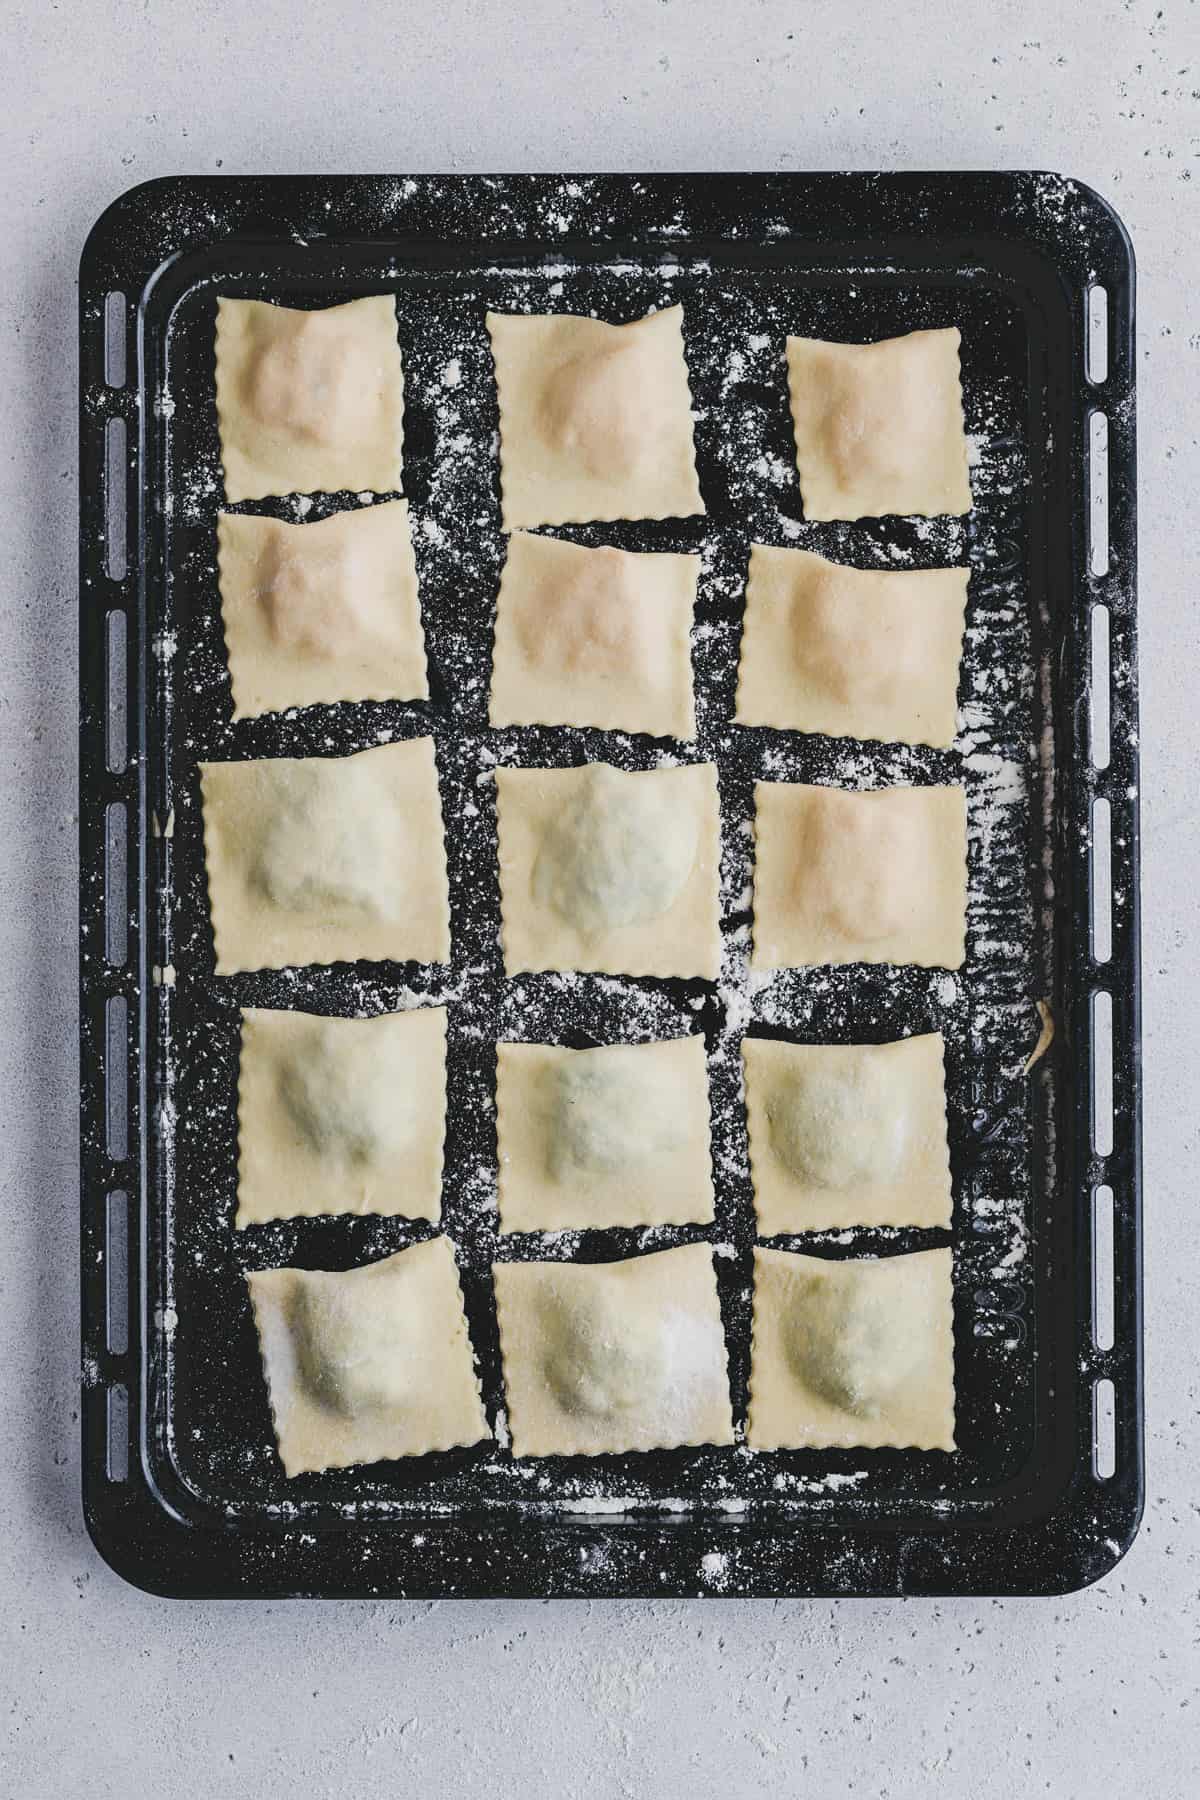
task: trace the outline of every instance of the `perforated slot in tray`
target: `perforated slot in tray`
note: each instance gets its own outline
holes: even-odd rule
[[[98,1542],[136,1579],[182,1591],[687,1592],[705,1589],[704,1558],[719,1554],[726,1593],[1044,1589],[1092,1578],[1133,1530],[1140,1489],[1137,1275],[1136,830],[1133,722],[1131,291],[1111,216],[1078,189],[1052,225],[1040,177],[545,180],[178,183],[139,199],[115,236],[100,227],[84,265],[83,604],[96,563],[139,611],[90,614],[84,628],[84,914],[103,892],[104,967],[84,956],[84,1355],[98,1394],[125,1394],[133,1456],[117,1504],[106,1452],[89,1455],[88,1510]],[[752,1218],[737,1073],[750,787],[759,774],[818,780],[966,779],[972,822],[969,960],[961,976],[874,969],[783,975],[752,999],[749,1030],[854,1040],[935,1027],[946,1034],[956,1203],[953,1234],[863,1233],[793,1243],[839,1256],[954,1242],[960,1451],[955,1457],[703,1451],[522,1467],[502,1447],[285,1482],[274,1456],[241,1271],[277,1262],[350,1267],[421,1235],[400,1220],[324,1220],[232,1231],[237,1004],[378,1011],[412,989],[452,1001],[445,1225],[457,1242],[490,1414],[504,1434],[489,1263],[498,1254],[620,1255],[705,1233],[601,1233],[575,1243],[495,1239],[491,1043],[507,1036],[581,1041],[700,1028],[708,1040],[718,1168],[717,1262],[737,1409],[744,1411]],[[695,654],[703,755],[721,764],[729,957],[724,984],[503,982],[498,965],[489,761],[654,763],[662,746],[588,731],[488,732],[483,708],[499,550],[485,305],[636,315],[683,300],[708,522],[581,528],[579,540],[705,551]],[[212,568],[219,477],[211,395],[212,295],[229,290],[303,304],[394,291],[406,366],[405,466],[434,682],[431,707],[341,707],[231,726]],[[432,728],[449,822],[456,953],[449,975],[378,967],[213,979],[194,775],[199,756],[326,753]],[[886,566],[972,562],[960,742],[952,755],[729,730],[742,582],[751,537]],[[976,506],[964,529],[951,521],[806,525],[795,490],[781,349],[787,331],[864,338],[950,321],[960,324]],[[116,1176],[129,1199],[132,1338],[124,1354],[91,1323],[110,1307],[88,1257]],[[122,562],[113,556],[111,417],[135,392],[149,430]],[[1113,1185],[1113,1343],[1093,1335],[1093,1189]],[[103,294],[142,294],[135,389],[112,388]],[[1090,995],[1112,996],[1112,1128],[1102,1133],[1104,1075]],[[1111,807],[1107,943],[1092,852],[1094,800]],[[1116,1462],[1101,1478],[1093,1379],[1112,1382]],[[1110,621],[1112,706],[1102,707],[1091,635],[1100,612]],[[1044,996],[1058,1027],[1051,1051],[1022,1078]],[[1112,424],[1102,505],[1093,482],[1095,416]],[[1104,288],[1106,359],[1095,353],[1095,288]],[[353,226],[337,244],[319,236],[330,207]],[[95,1408],[85,1403],[85,1444],[99,1445]],[[557,208],[581,227],[546,237]],[[318,496],[309,518],[356,501]],[[125,862],[115,852],[115,818],[127,819]],[[992,250],[968,240],[986,218]],[[113,1088],[124,1055],[125,1107]]]

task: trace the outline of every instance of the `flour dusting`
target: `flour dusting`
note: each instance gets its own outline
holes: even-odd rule
[[[1049,991],[1050,862],[1041,860],[1054,794],[1051,675],[1035,634],[1027,584],[1029,479],[1021,318],[1001,295],[880,268],[790,284],[689,252],[686,221],[661,225],[671,255],[580,263],[595,187],[563,183],[545,217],[543,258],[415,271],[387,259],[352,280],[395,291],[406,378],[405,473],[434,697],[428,706],[349,705],[232,723],[215,579],[215,518],[223,499],[212,407],[212,283],[202,279],[175,312],[171,386],[154,404],[168,482],[157,521],[168,570],[155,670],[174,752],[160,812],[178,811],[168,909],[175,940],[157,948],[177,984],[157,990],[169,1062],[155,1117],[171,1181],[172,1246],[160,1299],[167,1353],[182,1372],[167,1430],[191,1481],[230,1517],[306,1522],[332,1510],[349,1519],[458,1519],[515,1508],[531,1519],[663,1514],[735,1524],[742,1519],[824,1520],[913,1497],[926,1508],[985,1489],[1019,1465],[1029,1416],[1030,1356],[1018,1329],[1029,1295],[1035,1093],[1046,1075],[1013,1076],[1037,1035],[1036,996]],[[276,1463],[245,1313],[243,1271],[275,1265],[352,1266],[404,1246],[433,1229],[396,1218],[280,1222],[234,1234],[238,1005],[295,1006],[359,1016],[431,1003],[450,1007],[449,1114],[443,1226],[456,1248],[495,1444],[413,1467],[382,1465],[285,1484]],[[747,1032],[811,1041],[878,1041],[930,1029],[946,1035],[956,1200],[954,1233],[822,1233],[789,1246],[845,1256],[954,1241],[961,1311],[958,1456],[891,1459],[852,1452],[753,1454],[744,1443],[755,1223],[745,1135],[741,1047]],[[566,528],[576,542],[698,554],[702,568],[692,644],[699,738],[689,744],[567,727],[492,731],[486,718],[491,640],[503,547],[497,492],[498,417],[484,311],[570,311],[622,321],[682,301],[705,516]],[[201,757],[335,754],[433,732],[447,832],[455,949],[448,969],[338,966],[213,979],[194,764]],[[494,768],[598,760],[642,770],[715,760],[721,781],[722,963],[716,984],[563,973],[505,978],[498,955]],[[739,1440],[734,1446],[540,1464],[511,1457],[489,1270],[496,1257],[608,1258],[701,1239],[713,1245]],[[715,1226],[501,1237],[496,1220],[495,1051],[497,1041],[640,1042],[700,1032],[709,1055]],[[797,545],[861,567],[971,566],[957,744],[949,752],[743,729],[731,723],[750,542]],[[752,971],[753,789],[756,780],[819,781],[864,791],[897,782],[965,782],[969,833],[968,960],[960,972],[891,968]],[[802,515],[787,400],[784,342],[789,332],[861,339],[958,322],[975,507],[971,517],[816,523]],[[299,496],[245,508],[303,522],[382,495]],[[737,1558],[725,1542],[694,1561],[694,1592],[737,1587]],[[578,1558],[599,1588],[626,1551],[585,1543]],[[287,299],[287,294],[243,275],[236,291]],[[387,203],[402,209],[418,189],[399,182]]]

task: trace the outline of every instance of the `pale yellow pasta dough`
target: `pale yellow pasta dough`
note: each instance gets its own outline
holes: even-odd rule
[[[246,1278],[255,1317],[279,1455],[287,1476],[468,1446],[490,1436],[475,1372],[453,1247],[446,1237],[436,1237],[373,1263],[343,1272],[278,1268],[249,1273]]]
[[[486,315],[496,369],[500,416],[501,499],[504,529],[601,520],[689,516],[704,512],[695,466],[690,394],[682,337],[682,307],[674,306],[621,326],[573,315]]]
[[[489,717],[492,725],[571,724],[689,739],[696,735],[689,641],[700,561],[696,555],[628,552],[609,547],[588,548],[561,540],[518,532],[511,537],[499,591]]]
[[[716,979],[720,963],[719,812],[715,766],[710,763],[633,773],[598,763],[567,769],[497,769],[496,774],[503,951],[507,973],[551,969]]]
[[[216,335],[216,398],[226,496],[230,502],[294,493],[353,491],[397,492],[400,488],[403,417],[403,378],[394,299],[382,294],[319,310],[294,309],[252,300],[218,299]]]
[[[739,723],[861,739],[949,746],[953,742],[968,570],[877,571],[848,568],[806,551],[751,546],[735,718]]]
[[[497,1108],[499,1148],[499,1213],[501,1231],[539,1231],[712,1221],[713,1204],[708,1083],[704,1039],[696,1035],[673,1040],[572,1049],[549,1045],[505,1043],[498,1045]]]
[[[754,1252],[755,1280],[747,1442],[755,1449],[893,1446],[953,1451],[955,1405],[951,1250],[938,1249],[878,1259],[832,1260],[761,1248]]]
[[[288,1217],[349,1214],[393,1214],[436,1221],[440,1216],[446,1101],[446,1009],[431,1006],[361,1020],[255,1008],[243,1010],[238,1099],[239,1150],[237,1227]]]
[[[743,1040],[750,1159],[758,1228],[761,1235],[862,1226],[947,1227],[952,1219],[942,1036],[930,1033],[884,1044],[810,1046],[754,1037]]]
[[[249,969],[364,960],[446,962],[450,951],[449,901],[441,813],[432,741],[429,737],[378,746],[346,757],[210,762],[200,764],[206,856],[218,975]]]
[[[801,337],[787,338],[787,362],[800,485],[805,517],[820,520],[902,515],[966,514],[972,507],[959,371],[960,331],[952,328],[920,331],[870,344],[837,343]]]
[[[429,691],[407,504],[399,500],[339,513],[313,524],[294,524],[262,516],[223,513],[218,519],[219,589],[236,719],[298,707],[347,701],[426,699]]]
[[[515,1456],[590,1455],[734,1441],[727,1358],[711,1250],[703,1243],[609,1263],[505,1262],[493,1265],[509,1420]]]
[[[966,866],[966,793],[960,786],[893,787],[873,792],[853,792],[831,787],[761,781],[756,786],[753,965],[760,968],[842,964],[864,962],[959,968],[965,956]]]

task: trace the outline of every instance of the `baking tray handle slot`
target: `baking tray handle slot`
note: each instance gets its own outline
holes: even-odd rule
[[[115,801],[108,804],[105,816],[105,954],[110,965],[117,969],[125,966],[128,952],[128,870],[127,815],[124,801]]]
[[[127,493],[128,471],[126,422],[123,417],[116,416],[109,419],[105,428],[104,464],[105,567],[109,578],[115,582],[124,582],[128,570],[127,553]]]
[[[104,379],[109,388],[120,389],[126,385],[128,311],[126,295],[118,290],[110,290],[105,297],[104,310]]]
[[[128,1194],[121,1189],[108,1193],[106,1204],[105,1255],[106,1309],[106,1342],[109,1353],[114,1356],[125,1356],[129,1342],[129,1215]]]
[[[1093,1342],[1097,1351],[1104,1353],[1112,1349],[1115,1339],[1114,1197],[1112,1186],[1102,1182],[1093,1191]]]
[[[129,1052],[128,1035],[129,1009],[125,995],[113,995],[108,998],[105,1007],[105,1125],[107,1154],[113,1162],[121,1163],[127,1158],[129,1150]]]
[[[1109,318],[1108,295],[1106,288],[1101,283],[1093,283],[1086,289],[1085,332],[1085,370],[1088,381],[1094,386],[1101,386],[1107,380],[1109,367]]]
[[[128,688],[126,615],[123,610],[115,609],[107,614],[105,635],[105,759],[108,772],[121,775],[126,769],[128,760]]]
[[[1101,965],[1110,962],[1112,953],[1112,874],[1111,805],[1107,798],[1100,796],[1093,799],[1090,864],[1091,882],[1091,951],[1093,963]]]
[[[1092,577],[1102,577],[1108,573],[1110,564],[1109,519],[1109,439],[1107,414],[1098,409],[1091,412],[1088,419],[1087,483],[1088,489],[1088,566]]]
[[[129,1399],[127,1387],[122,1383],[114,1383],[107,1391],[106,1420],[106,1474],[110,1482],[123,1483],[128,1480],[130,1444]]]
[[[1109,1377],[1102,1377],[1095,1382],[1093,1390],[1093,1471],[1099,1481],[1109,1481],[1116,1472],[1116,1408],[1114,1383]]]
[[[1100,773],[1108,768],[1111,758],[1111,620],[1108,606],[1098,603],[1092,606],[1090,618],[1090,677],[1089,744],[1092,767]]]
[[[1113,1017],[1112,996],[1107,990],[1097,989],[1092,996],[1091,1068],[1093,1150],[1097,1157],[1106,1158],[1112,1154],[1114,1137],[1113,1078]]]

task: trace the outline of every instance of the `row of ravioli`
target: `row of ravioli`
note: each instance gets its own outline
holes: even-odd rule
[[[943,748],[953,743],[968,573],[965,567],[897,571],[847,567],[805,550],[754,544],[750,549],[734,723]],[[429,699],[427,661],[407,504],[394,499],[301,525],[255,515],[222,514],[218,521],[218,580],[235,720],[325,703]],[[697,553],[627,551],[515,531],[509,539],[498,590],[488,717],[491,726],[570,725],[689,740],[697,736],[690,639],[702,559]]]
[[[329,1017],[300,1011],[249,1008],[242,1011],[238,1099],[238,1228],[289,1218],[377,1214],[440,1222],[447,1113],[447,1012],[443,1006],[424,1006],[366,1018]],[[497,1045],[498,1222],[501,1233],[696,1225],[715,1220],[708,1076],[703,1036],[695,1035],[577,1049],[546,1043],[507,1042]],[[885,1043],[826,1046],[747,1036],[742,1045],[752,1185],[759,1233],[763,1236],[864,1226],[946,1227],[952,1217],[943,1039],[929,1032]]]
[[[207,762],[200,766],[206,860],[217,973],[351,961],[447,962],[452,944],[444,832],[433,739],[424,736],[343,756]],[[506,974],[563,970],[715,981],[721,960],[721,819],[716,766],[710,762],[632,772],[599,761],[569,768],[495,768],[502,951]],[[762,780],[755,788],[752,967],[766,969],[868,962],[958,968],[965,955],[967,844],[965,791],[961,785],[894,786],[870,791]]]
[[[728,1356],[711,1247],[691,1244],[608,1263],[507,1261],[492,1264],[507,1414],[514,1456],[587,1456],[735,1443]],[[339,1272],[278,1268],[248,1274],[280,1458],[288,1476],[469,1446],[491,1437],[474,1361],[454,1247],[440,1235],[363,1267]],[[886,1447],[953,1450],[954,1400],[951,1252],[939,1248],[875,1261],[835,1261],[761,1247],[754,1252],[754,1306],[746,1443],[750,1449]]]
[[[502,521],[505,530],[595,521],[696,516],[705,512],[697,471],[682,306],[674,305],[622,326],[575,314],[487,314],[499,408]],[[216,334],[216,397],[226,495],[231,503],[291,494],[402,491],[404,376],[394,299],[384,294],[320,309],[294,309],[256,300],[218,299]],[[964,515],[972,506],[959,367],[960,332],[951,326],[860,345],[788,336],[785,358],[804,516],[813,520],[856,520],[862,517]]]

